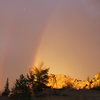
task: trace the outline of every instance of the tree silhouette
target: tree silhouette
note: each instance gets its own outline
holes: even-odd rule
[[[7,77],[7,79],[4,91],[2,94],[2,96],[8,96],[10,92],[9,87],[9,79]]]
[[[12,90],[11,98],[12,97],[19,98],[28,100],[31,99],[31,94],[29,86],[27,80],[24,76],[23,74],[21,75],[20,75],[19,79],[16,79],[16,82]]]
[[[28,75],[27,73],[27,81],[31,91],[32,95],[36,94],[34,92],[34,90],[33,92],[35,81],[34,83],[35,78],[33,73],[30,71]]]
[[[33,67],[30,71],[29,75],[27,75],[27,77],[30,83],[31,83],[32,89],[35,93],[39,92],[43,90],[43,88],[44,88],[48,87],[46,85],[48,82],[48,74],[49,68],[45,68],[43,63],[42,62],[39,66],[38,64],[38,67]]]

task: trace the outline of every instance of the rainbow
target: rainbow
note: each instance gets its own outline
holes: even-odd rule
[[[41,35],[39,39],[37,45],[37,47],[36,52],[34,57],[33,55],[33,59],[32,66],[36,65],[41,62],[42,62],[43,59],[39,59],[39,54],[41,47],[42,42],[46,34],[49,34],[47,33],[46,32],[46,31],[51,20],[52,20],[52,16],[54,15],[56,10],[60,3],[60,1],[57,1],[52,9],[52,10],[49,14],[46,21],[43,29],[42,30],[40,35]]]

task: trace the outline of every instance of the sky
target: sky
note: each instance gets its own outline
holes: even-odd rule
[[[39,63],[39,62],[43,61],[46,66],[51,68],[50,69],[50,73],[59,74],[65,74],[70,76],[74,78],[84,79],[88,76],[92,76],[99,72],[100,70],[100,27],[99,29],[100,23],[100,1],[98,0],[43,0],[0,0],[0,74],[0,84],[2,88],[4,84],[7,77],[9,77],[10,81],[13,82],[21,73],[26,74],[28,71],[29,67]]]

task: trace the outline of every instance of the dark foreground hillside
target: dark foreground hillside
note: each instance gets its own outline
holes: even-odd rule
[[[46,96],[44,97],[35,97],[31,100],[100,100],[100,96]],[[11,100],[8,98],[0,97],[0,100]],[[18,98],[18,100],[19,100],[19,99]],[[20,98],[20,100],[21,100],[21,99]],[[23,100],[24,100],[24,99],[23,98]]]
[[[80,90],[66,89],[60,89],[62,90],[58,89],[59,90],[55,89],[57,90],[46,90],[43,94],[39,95],[35,96],[37,97],[32,97],[32,100],[100,100],[100,91],[94,90]],[[0,97],[0,100],[13,100],[11,99],[6,97]],[[12,99],[14,100],[25,100],[23,99]]]
[[[44,97],[37,97],[32,100],[100,100],[100,95],[99,97],[97,96],[48,96]]]
[[[0,100],[11,100],[7,97],[0,97]]]

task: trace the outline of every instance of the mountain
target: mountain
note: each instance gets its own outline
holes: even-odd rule
[[[70,77],[65,75],[59,75],[61,74],[56,75],[54,74],[50,74],[49,77],[49,81],[48,86],[51,86],[53,88],[62,88],[67,86],[72,85],[72,84],[74,81],[75,80]]]
[[[72,78],[66,75],[56,74],[49,74],[49,81],[47,85],[47,86],[51,86],[53,88],[59,88],[57,89],[62,88],[73,88],[78,90],[79,89],[88,89],[98,87],[100,87],[100,73],[98,73],[98,75],[97,73],[91,81],[89,78],[86,80],[81,80]]]

